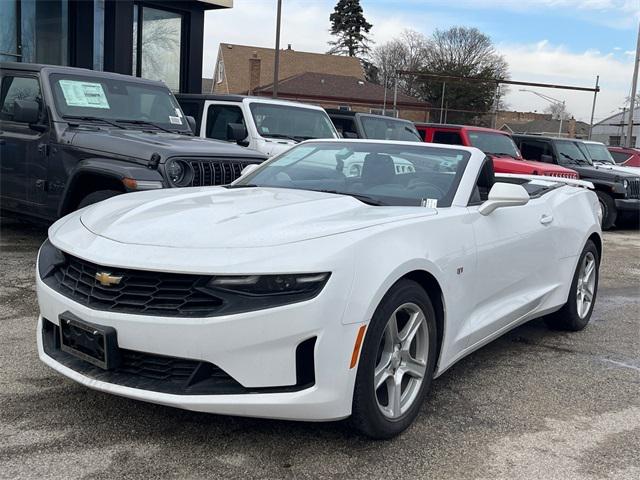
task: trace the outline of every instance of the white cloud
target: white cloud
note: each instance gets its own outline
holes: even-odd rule
[[[595,84],[596,75],[600,75],[600,83],[601,91],[598,95],[595,119],[604,117],[622,105],[630,90],[633,62],[623,61],[611,54],[604,54],[591,49],[578,54],[571,52],[560,46],[552,46],[546,40],[533,45],[498,45],[498,49],[504,54],[509,64],[512,79],[535,82],[591,87]],[[552,89],[532,89],[560,100],[565,100],[569,111],[579,119],[588,122],[591,114],[591,104],[593,97],[591,93]],[[543,111],[549,103],[528,92],[520,92],[518,87],[512,87],[505,99],[512,109]]]
[[[625,52],[626,56],[600,52],[590,48],[582,52],[573,52],[543,40],[535,44],[501,44],[497,46],[509,62],[512,79],[517,80],[593,87],[596,75],[600,75],[601,92],[598,96],[596,118],[602,118],[622,104],[629,93],[634,52]],[[204,76],[212,76],[219,43],[226,42],[268,47],[273,47],[275,40],[275,20],[276,0],[236,0],[234,8],[226,11],[215,10],[207,13],[205,24]],[[328,49],[329,33],[329,17],[336,0],[284,0],[280,48],[285,48],[290,43],[294,49],[315,52],[324,52]],[[397,36],[407,27],[429,34],[436,28],[445,28],[456,23],[456,17],[432,12],[424,8],[405,8],[401,11],[386,5],[363,2],[366,16],[374,26],[370,36],[378,43],[383,43]],[[492,0],[456,0],[456,6],[467,5],[482,8],[496,8],[503,6],[513,9],[553,8],[572,8],[583,11],[613,10],[630,13],[627,17],[633,18],[640,0]],[[569,109],[578,119],[589,121],[592,97],[589,93],[541,89],[540,92],[566,101]],[[506,99],[512,109],[543,111],[547,103],[532,94],[518,91],[517,87],[512,87]],[[404,0],[415,5],[427,5],[428,0]]]

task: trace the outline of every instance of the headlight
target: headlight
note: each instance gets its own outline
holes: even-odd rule
[[[329,273],[313,273],[310,274],[255,275],[237,276],[218,276],[213,278],[208,284],[209,288],[231,291],[252,296],[264,296],[304,294],[318,292],[323,287],[330,275]]]
[[[183,187],[190,186],[193,179],[193,169],[185,160],[170,160],[165,167],[168,178],[172,186],[179,187]]]
[[[223,276],[213,277],[207,284],[205,288],[222,300],[221,314],[231,314],[265,309],[309,300],[317,296],[322,291],[330,276],[329,272],[323,273],[295,274],[261,275]]]
[[[66,260],[63,252],[58,249],[47,239],[40,248],[38,259],[38,269],[40,278],[44,280],[54,272],[58,266],[63,265]]]
[[[624,180],[623,181],[623,185],[624,189],[627,189],[629,184],[629,183],[626,179]]]

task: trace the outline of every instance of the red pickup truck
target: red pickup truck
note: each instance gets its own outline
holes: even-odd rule
[[[525,160],[508,133],[498,130],[479,127],[455,125],[416,123],[416,127],[420,135],[425,142],[477,147],[493,159],[495,173],[505,173],[552,176],[576,179],[580,177],[576,171],[550,163]]]

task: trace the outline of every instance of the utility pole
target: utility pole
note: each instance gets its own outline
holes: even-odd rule
[[[599,89],[599,74],[596,78],[596,80],[593,99],[592,106],[590,122],[588,137],[590,141],[592,136],[592,131],[594,123],[595,108],[596,106],[597,96]]]
[[[638,35],[635,59],[630,101],[629,116],[629,123],[627,133],[626,143],[625,147],[636,147],[632,144],[635,102],[635,98],[637,90],[638,77],[638,73],[640,62],[640,22],[639,24]]]
[[[386,71],[383,75],[384,95],[383,100],[383,104],[382,115],[386,115],[386,111],[387,93],[387,76]]]
[[[443,82],[442,88],[441,99],[440,118],[440,119],[439,123],[442,124],[443,122],[444,107],[445,97],[446,86],[446,82]]]
[[[277,0],[277,8],[276,31],[275,51],[274,66],[273,95],[273,98],[277,98],[278,94],[279,68],[280,44],[280,36],[281,14],[282,0]]]

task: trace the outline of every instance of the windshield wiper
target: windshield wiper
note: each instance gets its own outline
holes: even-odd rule
[[[518,160],[520,159],[516,156],[515,155],[503,152],[487,152],[491,155],[498,156],[505,156]]]
[[[117,122],[134,124],[135,125],[148,125],[168,133],[182,133],[177,131],[168,129],[161,126],[153,122],[149,121],[142,120],[122,119],[116,119],[115,121]]]
[[[100,121],[121,129],[126,129],[126,127],[120,125],[114,121],[98,117],[92,116],[84,116],[66,115],[62,115],[63,120],[64,119],[80,120],[87,121]]]
[[[559,154],[571,161],[570,163],[577,164],[578,166],[581,162],[580,160],[576,159],[565,153],[561,152]],[[588,164],[588,162],[582,161],[583,162]]]
[[[351,196],[362,202],[370,205],[379,206],[387,206],[387,204],[381,201],[369,196],[361,194],[340,191],[334,190],[322,189],[320,190],[312,189],[309,190],[313,191],[332,194],[343,195]]]
[[[272,138],[288,139],[296,142],[299,143],[301,137],[296,137],[283,134],[262,134],[263,137]]]

